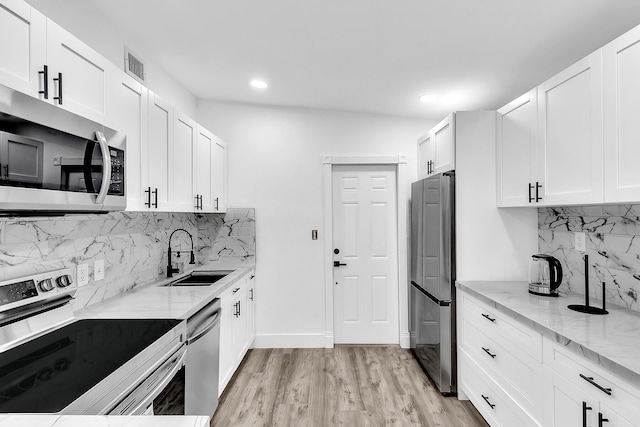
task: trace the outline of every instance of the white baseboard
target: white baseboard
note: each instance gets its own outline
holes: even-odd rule
[[[333,333],[326,333],[325,336],[325,342],[324,347],[327,348],[334,348],[334,337]]]
[[[261,334],[256,336],[253,348],[325,348],[325,333],[320,333],[318,334]]]
[[[410,348],[410,336],[409,332],[402,332],[400,335],[400,347],[404,349],[406,349]]]

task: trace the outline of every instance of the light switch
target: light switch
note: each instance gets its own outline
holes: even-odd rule
[[[105,260],[101,259],[100,260],[96,260],[94,264],[94,280],[97,281],[104,279],[104,261]]]

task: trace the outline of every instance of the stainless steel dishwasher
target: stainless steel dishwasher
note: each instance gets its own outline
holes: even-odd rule
[[[187,320],[187,356],[185,365],[185,415],[199,415],[212,416],[218,405],[219,350],[221,307],[221,302],[217,298]]]

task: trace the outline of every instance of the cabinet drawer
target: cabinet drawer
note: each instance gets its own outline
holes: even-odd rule
[[[484,369],[488,371],[495,380],[502,387],[522,406],[538,418],[540,417],[539,411],[542,393],[542,378],[541,374],[542,364],[533,358],[519,351],[514,352],[500,344],[498,340],[486,335],[480,328],[476,327],[477,322],[473,323],[469,318],[463,317],[462,324],[460,329],[463,347],[478,363]]]
[[[628,407],[640,408],[640,389],[591,362],[580,355],[550,341],[545,341],[545,365],[550,366],[552,370],[583,390],[587,390],[605,404],[614,406],[621,405]]]
[[[515,354],[523,354],[528,355],[538,362],[542,362],[542,335],[538,332],[515,320],[506,315],[501,313],[478,300],[464,293],[461,293],[460,304],[460,308],[462,315],[462,319],[468,319],[469,323],[477,326],[477,328],[505,349]]]
[[[506,393],[502,388],[498,386],[480,366],[475,363],[466,351],[461,351],[461,369],[460,382],[468,396],[474,405],[485,418],[490,425],[495,426],[513,427],[514,426],[540,426],[537,422]]]

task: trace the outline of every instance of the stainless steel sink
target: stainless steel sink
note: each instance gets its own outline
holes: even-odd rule
[[[233,272],[233,270],[221,270],[217,271],[195,272],[190,275],[170,283],[164,286],[208,286],[213,284]]]

